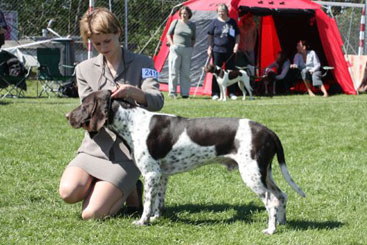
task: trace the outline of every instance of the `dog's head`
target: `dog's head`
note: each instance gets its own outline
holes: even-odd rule
[[[74,128],[83,128],[89,132],[98,132],[105,124],[109,117],[109,112],[111,108],[111,90],[100,90],[92,93],[83,99],[82,104],[70,112],[65,115],[70,124]]]
[[[209,64],[204,67],[204,72],[206,73],[210,72],[208,73],[215,73],[217,69],[217,68],[216,66],[212,64]]]

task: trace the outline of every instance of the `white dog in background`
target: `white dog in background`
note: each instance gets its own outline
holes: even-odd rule
[[[246,90],[247,90],[250,96],[250,100],[254,99],[253,98],[252,93],[252,88],[250,84],[250,77],[247,71],[242,69],[247,69],[247,67],[241,68],[243,67],[237,67],[237,69],[231,70],[225,70],[219,67],[212,64],[210,64],[203,68],[205,72],[209,72],[213,74],[216,78],[220,91],[220,96],[219,100],[222,101],[226,101],[227,98],[226,93],[226,88],[231,85],[235,83],[238,83],[238,85],[243,94],[243,99],[241,100],[245,100],[246,96]]]

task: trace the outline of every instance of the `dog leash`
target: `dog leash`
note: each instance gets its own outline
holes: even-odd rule
[[[229,57],[223,64],[221,68],[224,69],[225,69],[226,64],[233,56],[234,55],[236,54],[234,53],[232,53]]]
[[[201,75],[197,83],[194,93],[194,97],[195,97],[199,86],[200,86],[201,79],[202,79],[205,72],[204,73],[204,68],[203,69]],[[206,67],[208,63],[211,58],[211,56],[208,56],[204,65],[205,68]]]

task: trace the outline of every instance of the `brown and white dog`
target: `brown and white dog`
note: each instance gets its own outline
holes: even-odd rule
[[[223,69],[218,66],[212,64],[208,64],[208,65],[204,67],[204,71],[212,73],[216,78],[220,91],[220,96],[219,100],[222,101],[226,101],[227,96],[226,95],[226,88],[231,85],[237,83],[239,87],[243,94],[243,96],[242,100],[245,100],[246,96],[246,90],[247,90],[250,96],[250,100],[254,99],[253,98],[252,93],[252,89],[250,83],[250,78],[247,72],[241,68],[242,69],[226,70]]]
[[[185,118],[174,115],[150,112],[146,110],[121,101],[111,100],[111,91],[103,90],[92,93],[84,99],[81,105],[66,115],[72,127],[77,128],[82,127],[90,132],[97,132],[104,126],[123,139],[129,146],[136,164],[144,178],[145,193],[144,198],[144,210],[141,219],[133,223],[137,225],[144,225],[159,217],[164,206],[164,199],[168,176],[178,173],[187,171],[212,162],[222,162],[229,166],[237,164],[243,181],[264,203],[269,217],[268,226],[264,233],[271,234],[275,233],[277,223],[282,224],[286,223],[286,208],[287,196],[279,188],[274,181],[272,175],[272,158],[276,155],[284,178],[291,187],[299,194],[304,197],[304,193],[293,181],[286,166],[282,144],[275,133],[259,123],[246,119],[224,118]]]

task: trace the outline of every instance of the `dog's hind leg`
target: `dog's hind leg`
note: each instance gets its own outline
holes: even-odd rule
[[[279,187],[276,184],[272,176],[272,171],[270,166],[269,164],[269,168],[266,180],[268,188],[271,191],[270,196],[271,205],[273,206],[276,212],[276,219],[278,224],[286,224],[286,211],[287,195],[281,191]]]
[[[242,100],[245,100],[246,98],[246,93],[243,82],[241,80],[240,82],[239,80],[238,85],[243,94]]]
[[[248,93],[249,93],[250,99],[251,100],[253,100],[253,96],[252,91],[253,90],[250,84],[250,79],[248,76],[244,82],[245,87]]]
[[[162,176],[161,179],[160,191],[159,195],[159,199],[160,199],[158,208],[159,208],[160,213],[162,213],[165,207],[165,198],[167,185],[168,181],[168,177],[166,176]]]
[[[271,191],[267,187],[265,183],[261,180],[264,179],[263,173],[261,173],[256,160],[251,160],[244,163],[239,162],[239,170],[242,178],[244,182],[263,202],[265,206],[268,213],[268,225],[267,229],[263,230],[263,233],[268,234],[273,234],[276,230],[276,218],[277,213],[271,199]]]
[[[160,181],[158,193],[158,197],[155,200],[155,201],[153,209],[153,215],[150,219],[152,222],[156,220],[160,217],[161,217],[163,210],[164,210],[165,200],[166,187],[168,182],[168,177],[166,176],[161,176]]]
[[[251,100],[255,99],[253,97],[251,84],[250,86],[249,82],[247,87],[247,83],[246,86],[246,88],[249,94],[250,98],[250,100]]]

